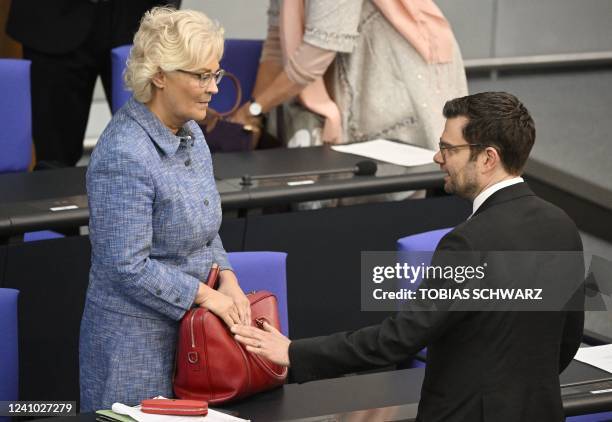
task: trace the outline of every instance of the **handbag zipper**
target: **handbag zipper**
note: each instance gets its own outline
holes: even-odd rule
[[[195,317],[198,311],[196,310],[192,315],[191,317],[190,324],[191,337],[192,343],[192,348],[195,348],[195,339],[193,326]]]
[[[148,410],[167,411],[188,412],[200,412],[205,411],[208,409],[203,407],[201,408],[183,408],[185,409],[180,408],[164,407],[142,407],[141,405],[141,410]]]
[[[251,376],[251,372],[250,367],[248,363],[248,358],[244,349],[244,346],[234,339],[234,341],[239,351],[240,351],[244,361],[247,374],[247,391],[250,390],[252,382]]]

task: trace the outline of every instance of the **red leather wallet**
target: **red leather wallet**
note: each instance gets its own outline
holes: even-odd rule
[[[141,411],[146,413],[170,415],[194,416],[199,415],[207,415],[208,411],[208,402],[201,400],[162,399],[148,399],[141,402]]]

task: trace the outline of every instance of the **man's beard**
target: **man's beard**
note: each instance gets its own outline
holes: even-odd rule
[[[448,183],[445,184],[444,188],[447,193],[456,195],[463,198],[469,199],[473,199],[478,190],[478,182],[474,171],[469,171],[468,165],[473,167],[474,162],[468,162],[457,174],[453,175],[449,174],[449,178]],[[458,174],[462,174],[463,178],[463,182],[458,184]]]

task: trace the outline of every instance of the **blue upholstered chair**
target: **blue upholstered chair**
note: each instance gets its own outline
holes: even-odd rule
[[[112,80],[111,93],[112,97],[111,106],[111,110],[113,114],[131,97],[131,92],[125,89],[125,86],[123,80],[123,74],[126,67],[126,62],[132,45],[125,45],[123,46],[117,47],[111,50],[111,76]]]
[[[415,234],[401,238],[397,242],[398,251],[414,252],[423,251],[429,251],[433,252],[444,235],[448,233],[453,228],[444,228]]]
[[[431,231],[415,234],[401,238],[397,242],[397,248],[402,260],[401,253],[405,252],[409,254],[405,256],[408,260],[418,258],[418,262],[409,262],[410,265],[418,265],[422,263],[427,265],[431,262],[424,262],[431,258],[430,254],[409,255],[421,252],[433,252],[444,235],[448,233],[453,228],[444,228]],[[411,368],[425,366],[426,354],[426,349],[422,349],[413,361],[405,366]],[[417,282],[410,286],[410,288],[416,289],[420,283],[420,279]]]
[[[228,254],[229,260],[236,274],[242,288],[245,293],[258,290],[268,290],[276,295],[278,302],[281,331],[284,335],[288,335],[289,330],[287,300],[286,273],[286,260],[287,254],[279,252],[234,252]]]
[[[220,65],[224,69],[234,74],[240,82],[242,90],[242,104],[250,100],[254,86],[263,44],[263,40],[226,39],[225,44],[224,53]],[[230,110],[235,103],[236,99],[236,92],[234,86],[227,77],[221,83],[219,87],[219,93],[213,96],[210,106],[221,113]]]
[[[24,234],[24,242],[32,242],[36,241],[52,239],[61,238],[66,237],[59,233],[49,230],[40,230],[42,231],[28,232]]]
[[[30,61],[17,59],[0,59],[0,113],[0,173],[28,171],[32,156],[32,125],[30,79]],[[25,233],[25,241],[64,237],[58,233],[47,231]]]
[[[586,415],[574,416],[566,418],[566,422],[612,422],[612,412],[602,412],[604,413],[599,413]]]
[[[453,228],[444,228],[431,231],[424,232],[411,235],[401,238],[397,242],[398,257],[402,263],[405,259],[409,265],[417,266],[421,264],[429,265],[432,253],[436,248],[442,237],[449,232]],[[421,280],[419,279],[414,282],[403,287],[413,290],[417,289]]]
[[[18,341],[17,302],[19,291],[12,289],[0,288],[0,401],[14,401],[18,400]],[[5,417],[0,417],[0,421],[5,422],[9,422],[11,418]]]
[[[15,59],[0,59],[0,117],[0,173],[26,171],[30,163],[32,155],[32,128],[30,84],[30,61]]]
[[[225,44],[225,50],[220,64],[222,68],[234,74],[240,81],[243,93],[242,101],[243,103],[249,100],[254,86],[263,42],[262,40],[252,40],[226,39]],[[131,45],[120,46],[111,50],[112,82],[112,112],[115,113],[130,97],[131,93],[124,88],[123,75]],[[226,78],[220,83],[219,92],[212,99],[210,106],[220,112],[228,111],[234,105],[236,92],[230,80]]]

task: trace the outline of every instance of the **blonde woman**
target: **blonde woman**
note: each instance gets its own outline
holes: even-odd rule
[[[144,399],[159,395],[172,397],[172,375],[179,320],[191,306],[205,306],[230,325],[250,322],[250,307],[229,264],[218,232],[221,222],[220,198],[215,185],[210,154],[200,129],[194,121],[203,119],[223,73],[218,64],[223,51],[223,30],[203,14],[195,11],[156,8],[146,13],[135,36],[125,75],[126,85],[133,90],[133,97],[115,115],[103,133],[92,155],[87,175],[92,253],[89,287],[81,325],[80,356],[81,411],[109,408],[115,401],[133,405]],[[213,262],[220,265],[220,287],[216,292],[203,283]]]

